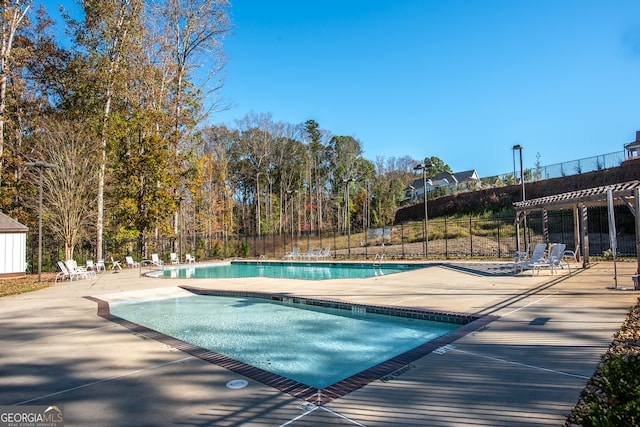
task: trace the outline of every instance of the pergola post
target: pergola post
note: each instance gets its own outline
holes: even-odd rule
[[[637,265],[637,269],[636,274],[640,274],[640,188],[636,188],[634,192],[635,206],[635,229],[636,243]]]
[[[588,219],[587,206],[583,203],[581,206],[581,231],[580,233],[582,245],[581,247],[581,251],[583,255],[583,268],[587,267],[589,263],[589,250],[588,227]]]
[[[515,220],[516,232],[516,252],[520,252],[520,213],[516,212]]]
[[[580,249],[581,243],[580,245],[581,240],[580,235],[580,217],[578,205],[576,204],[573,208],[573,217],[575,249],[576,261],[580,261],[581,252]]]
[[[543,232],[544,242],[548,244],[549,242],[548,218],[548,212],[546,209],[542,209],[543,227]]]

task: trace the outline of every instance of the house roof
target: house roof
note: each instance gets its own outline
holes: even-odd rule
[[[640,131],[636,131],[636,140],[628,143],[623,146],[627,149],[640,147]]]
[[[453,174],[457,180],[459,182],[470,181],[478,179],[476,178],[477,174],[476,170],[467,170],[469,171],[457,172]]]
[[[0,233],[25,233],[28,231],[28,227],[0,212]]]
[[[442,172],[430,178],[434,181],[441,181],[445,180],[449,183],[453,184],[458,183],[458,179],[456,177],[454,173],[446,172]]]
[[[427,181],[433,187],[437,187],[442,186],[444,181],[447,185],[457,184],[463,182],[472,181],[477,180],[476,175],[477,175],[476,170],[470,170],[466,171],[454,173],[446,172],[442,172],[434,176],[428,178]],[[412,182],[411,187],[418,189],[423,187],[423,178],[417,178]]]

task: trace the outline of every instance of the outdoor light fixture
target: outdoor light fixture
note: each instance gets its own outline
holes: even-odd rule
[[[425,216],[424,225],[424,249],[425,257],[428,257],[428,225],[427,194],[426,179],[427,169],[432,167],[434,165],[431,163],[422,163],[415,166],[413,170],[422,170],[423,180],[424,211]]]
[[[348,259],[351,255],[350,238],[350,223],[349,200],[349,184],[356,181],[355,177],[350,176],[343,178],[342,182],[345,183],[346,200],[345,211],[346,221],[348,236]]]
[[[518,144],[512,147],[514,158],[514,181],[515,179],[515,151],[517,150],[519,151],[520,169],[520,179],[522,194],[522,202],[526,201],[525,192],[525,185],[523,169],[522,145]],[[525,239],[525,243],[524,248],[527,252],[526,241],[526,215],[523,220],[523,228]],[[517,235],[517,240],[516,244],[518,248],[518,252],[520,250],[519,235]]]
[[[294,210],[295,195],[299,192],[296,190],[287,190],[286,192],[288,196],[289,194],[290,200],[290,214],[289,214],[291,218],[291,240],[292,250],[293,252],[294,238]]]
[[[46,163],[42,161],[36,161],[34,162],[29,162],[25,163],[25,166],[30,167],[34,167],[38,168],[39,172],[39,212],[38,245],[38,282],[41,282],[41,270],[42,248],[42,216],[43,194],[43,168],[53,168],[57,165],[49,163]]]

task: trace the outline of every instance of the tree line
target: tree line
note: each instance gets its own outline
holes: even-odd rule
[[[120,239],[175,236],[179,233],[218,236],[229,234],[313,233],[326,229],[379,227],[391,224],[406,186],[416,176],[413,168],[417,161],[409,157],[365,159],[361,142],[350,136],[334,135],[312,119],[296,124],[275,121],[270,113],[249,113],[230,126],[208,124],[219,110],[227,108],[222,93],[226,61],[223,42],[233,29],[228,0],[155,0],[83,0],[81,17],[62,11],[65,38],[61,41],[59,28],[44,7],[27,0],[2,0],[0,68],[0,210],[31,227],[37,219],[38,170],[26,165],[38,160],[56,165],[43,171],[45,231],[64,245],[65,256],[71,258],[79,240],[94,240],[96,257],[101,260],[104,236]],[[449,168],[438,159],[431,158],[439,168]]]

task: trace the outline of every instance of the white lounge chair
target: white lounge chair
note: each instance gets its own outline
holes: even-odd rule
[[[301,254],[300,255],[301,258],[310,258],[314,256],[314,252],[313,248],[309,247],[307,253]]]
[[[170,263],[173,264],[179,264],[179,259],[176,253],[170,253]]]
[[[530,258],[526,258],[526,254],[518,253],[514,267],[519,267],[521,274],[525,268],[532,268],[535,264],[540,262],[545,259],[546,247],[547,247],[546,243],[540,243],[535,246]]]
[[[187,253],[186,255],[185,253],[185,263],[195,263],[196,261],[195,256],[194,258],[191,254]]]
[[[78,266],[76,260],[70,259],[65,261],[64,265],[65,265],[70,275],[71,280],[73,280],[73,277],[80,278],[88,278],[95,277],[96,274],[95,271],[89,271],[84,267]]]
[[[322,253],[322,248],[321,248],[314,250],[310,256],[309,257],[309,258],[313,258],[316,260],[318,260]]]
[[[111,269],[112,269],[114,273],[121,270],[122,268],[120,261],[114,260],[113,256],[112,258],[111,256]]]
[[[139,267],[139,264],[136,260],[135,262],[131,256],[127,256],[125,257],[127,268],[130,268]]]
[[[62,281],[68,277],[71,281],[75,275],[71,274],[65,265],[62,261],[58,261],[57,263],[58,267],[61,271],[57,273],[54,281],[57,282],[59,278]]]
[[[151,256],[151,260],[144,260],[142,261],[142,265],[150,264],[152,265],[159,266],[163,266],[163,261],[159,259],[159,257],[157,253],[152,253]]]
[[[539,274],[540,268],[549,268],[551,271],[551,275],[555,274],[555,270],[559,267],[563,269],[565,264],[569,269],[569,273],[571,276],[571,270],[569,264],[563,260],[563,255],[566,248],[566,244],[555,244],[551,249],[551,251],[547,259],[542,260],[532,266],[532,276],[535,271]]]
[[[284,258],[287,259],[295,259],[299,257],[300,255],[299,251],[299,247],[294,247],[292,251],[290,252],[285,253]]]
[[[330,255],[330,247],[327,247],[320,253],[319,258],[327,259]]]

